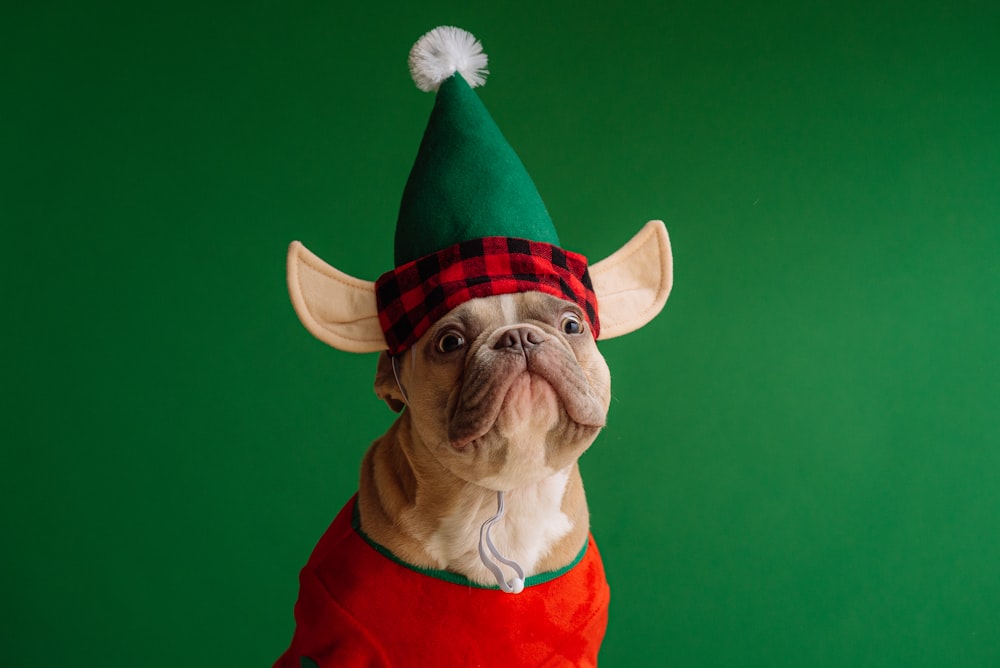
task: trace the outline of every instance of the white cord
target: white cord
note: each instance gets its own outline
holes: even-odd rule
[[[492,542],[490,532],[494,524],[500,520],[504,513],[504,491],[497,491],[498,508],[497,513],[483,524],[481,528],[479,546],[479,552],[482,562],[494,575],[501,590],[507,593],[519,594],[524,588],[524,571],[518,563],[502,556]],[[508,581],[504,578],[502,570],[488,555],[486,549],[500,562],[506,565],[515,571],[518,576]]]
[[[405,389],[402,384],[400,379],[398,366],[399,362],[398,361],[399,357],[395,355],[390,357],[395,379],[403,397],[404,403],[409,403],[408,397]]]

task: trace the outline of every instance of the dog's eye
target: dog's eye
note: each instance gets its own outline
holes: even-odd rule
[[[461,348],[465,345],[465,339],[458,333],[449,329],[439,337],[437,343],[437,348],[440,352],[445,353],[453,352]]]
[[[567,334],[580,334],[583,330],[582,324],[577,316],[571,313],[567,313],[563,317],[561,325],[562,330]]]

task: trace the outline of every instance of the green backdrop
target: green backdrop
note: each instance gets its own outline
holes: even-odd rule
[[[602,344],[616,383],[609,425],[581,464],[614,596],[602,663],[613,666],[1000,666],[1000,362],[996,351],[1000,321],[1000,16],[995,2],[786,3],[653,2],[347,3],[248,1],[239,3],[6,3],[0,16],[3,357],[0,664],[7,666],[267,666],[290,640],[297,573],[318,537],[353,489],[362,452],[393,418],[370,391],[375,357],[338,353],[315,340],[297,323],[284,290],[284,252],[294,238],[351,274],[372,279],[391,265],[395,209],[433,100],[411,86],[404,62],[412,41],[438,23],[464,26],[484,41],[493,74],[481,96],[535,178],[566,247],[600,259],[652,217],[666,220],[675,248],[676,288],[663,314],[642,332]]]

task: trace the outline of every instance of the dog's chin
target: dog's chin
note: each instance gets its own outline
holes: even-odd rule
[[[599,411],[601,419],[590,424],[582,423],[574,418],[572,410],[557,388],[537,374],[525,372],[514,375],[502,394],[496,393],[492,395],[496,409],[495,418],[484,422],[479,414],[473,419],[464,419],[459,414],[457,423],[467,425],[477,425],[479,429],[449,439],[450,447],[437,454],[442,463],[461,479],[492,489],[511,489],[538,482],[575,462],[594,440],[603,426],[603,411]]]
[[[523,434],[513,438],[503,435],[499,427],[495,427],[470,441],[460,448],[448,448],[452,454],[442,458],[442,463],[461,479],[479,486],[499,491],[515,489],[537,483],[566,468],[576,462],[595,439],[600,431],[599,427],[581,426],[571,422],[561,422],[561,427],[552,431],[535,435]]]

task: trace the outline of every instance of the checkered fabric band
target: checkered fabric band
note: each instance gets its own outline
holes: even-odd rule
[[[591,284],[585,257],[546,243],[506,237],[487,237],[459,243],[408,263],[382,275],[376,282],[376,296],[380,322],[390,354],[397,354],[407,349],[440,318],[457,306],[473,298],[530,291],[538,291],[576,303],[587,316],[595,340],[599,333],[596,297]]]

